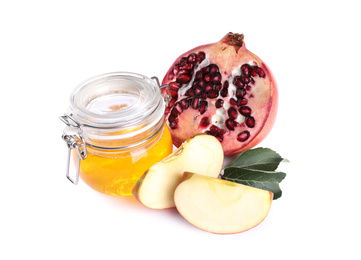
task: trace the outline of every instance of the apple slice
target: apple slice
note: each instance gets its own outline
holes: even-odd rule
[[[183,143],[179,148],[166,158],[150,167],[138,181],[133,189],[134,196],[144,205],[150,208],[157,209],[162,209],[175,207],[174,200],[174,193],[175,189],[182,179],[184,172],[188,171],[203,175],[214,177],[218,177],[222,169],[224,156],[223,149],[219,141],[214,136],[203,134],[198,134]]]
[[[274,193],[265,190],[259,189],[225,180],[204,176],[192,173],[185,173],[182,181],[175,190],[174,198],[177,209],[182,216],[191,224],[201,229],[212,233],[227,234],[239,233],[248,230],[262,222],[269,212]]]

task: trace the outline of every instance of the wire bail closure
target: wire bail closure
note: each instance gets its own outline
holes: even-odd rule
[[[83,131],[82,126],[71,117],[71,115],[65,114],[64,116],[60,116],[60,120],[66,124],[68,128],[63,132],[66,132],[62,135],[62,139],[66,142],[68,149],[67,162],[66,171],[66,175],[67,179],[75,185],[77,185],[79,181],[80,161],[86,159],[87,155],[86,144],[84,140],[82,135]],[[71,153],[73,149],[76,149],[77,155],[76,171],[74,179],[70,177],[70,167]]]
[[[163,98],[165,102],[166,107],[167,106],[169,101],[171,100],[171,94],[169,85],[167,84],[160,85],[159,79],[155,76],[151,77],[151,79],[155,81],[156,81],[156,82],[158,86],[161,90],[166,87],[167,89],[167,94],[164,95]]]

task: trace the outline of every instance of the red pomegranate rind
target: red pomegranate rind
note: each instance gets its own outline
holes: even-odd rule
[[[172,98],[166,109],[166,118],[172,137],[174,145],[178,147],[181,143],[200,132],[213,135],[221,142],[225,155],[235,154],[252,148],[264,139],[270,131],[276,118],[278,99],[277,85],[271,72],[261,59],[246,49],[243,39],[243,35],[229,33],[221,41],[197,47],[181,55],[171,66],[164,78],[162,84],[169,84]]]

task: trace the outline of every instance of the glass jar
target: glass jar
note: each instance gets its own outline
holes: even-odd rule
[[[66,125],[63,136],[69,151],[68,155],[67,178],[76,185],[79,177],[88,185],[99,192],[115,195],[130,195],[135,184],[148,168],[170,154],[173,149],[171,137],[164,118],[165,102],[164,98],[161,94],[159,83],[156,78],[149,78],[139,74],[124,72],[117,72],[100,75],[80,84],[71,94],[68,111],[65,115],[60,118]],[[69,163],[72,152],[76,167],[75,179],[69,176]]]

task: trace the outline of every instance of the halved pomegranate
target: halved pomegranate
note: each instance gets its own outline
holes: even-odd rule
[[[168,84],[170,88],[171,99],[165,111],[167,123],[170,129],[174,145],[178,147],[186,140],[197,133],[205,133],[215,136],[222,144],[225,155],[235,154],[249,149],[262,141],[271,130],[276,116],[278,99],[277,85],[270,70],[261,59],[246,49],[243,39],[243,34],[228,33],[225,37],[218,42],[197,47],[181,55],[171,66],[164,78],[162,84]],[[167,89],[163,89],[163,94],[167,93]]]

